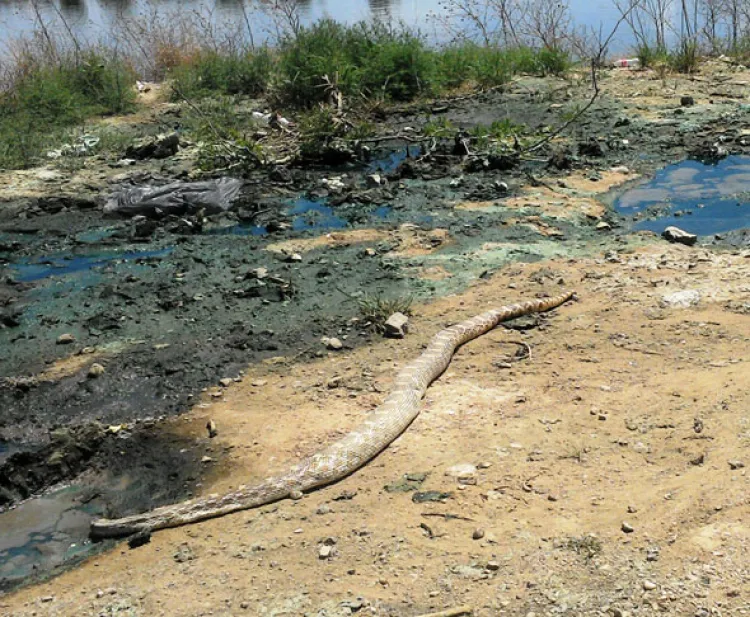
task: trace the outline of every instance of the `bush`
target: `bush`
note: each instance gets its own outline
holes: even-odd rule
[[[394,31],[381,24],[358,23],[352,26],[346,26],[332,20],[324,19],[309,27],[301,28],[297,35],[282,41],[279,67],[282,81],[280,93],[284,102],[298,106],[308,107],[326,100],[331,89],[336,89],[346,96],[377,96],[391,100],[410,100],[420,93],[432,91],[435,85],[436,71],[433,52],[427,49],[422,38],[405,30]]]
[[[636,57],[638,58],[641,68],[653,68],[660,63],[666,62],[669,53],[662,47],[651,46],[646,43],[641,43],[636,48]]]
[[[178,99],[184,96],[205,96],[218,93],[257,96],[264,93],[268,88],[274,65],[273,58],[268,50],[264,49],[257,52],[222,55],[214,51],[202,52],[171,70],[173,97]]]
[[[692,73],[697,69],[699,61],[697,41],[683,39],[676,50],[669,55],[669,66],[674,70],[681,73]]]
[[[0,167],[15,168],[29,166],[43,149],[53,144],[57,133],[91,116],[121,113],[131,110],[135,104],[134,76],[131,70],[121,62],[90,50],[78,57],[72,55],[59,60],[57,64],[34,64],[25,68],[24,72],[15,78],[12,89],[0,94]]]
[[[537,71],[542,76],[550,75],[561,76],[565,74],[570,67],[570,59],[568,53],[558,48],[545,47],[539,50],[536,54]]]

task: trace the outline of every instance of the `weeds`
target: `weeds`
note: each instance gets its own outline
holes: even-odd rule
[[[656,68],[657,64],[666,62],[669,55],[667,49],[660,47],[652,46],[647,43],[641,43],[635,49],[636,55],[642,68]]]
[[[173,91],[173,98],[213,96],[221,94],[257,96],[265,93],[269,85],[274,67],[274,60],[270,50],[262,49],[256,52],[233,53],[222,55],[215,51],[205,51],[176,66],[171,72]]]
[[[696,41],[687,39],[683,39],[678,46],[676,50],[669,55],[669,66],[674,70],[678,72],[687,74],[695,72],[698,66],[699,61],[698,46]]]
[[[593,534],[588,534],[584,536],[568,538],[563,544],[562,547],[572,551],[583,557],[587,562],[602,553],[603,546],[601,540]]]
[[[400,312],[406,315],[411,315],[411,308],[414,298],[410,296],[388,299],[379,294],[373,295],[369,294],[365,294],[358,302],[360,314],[365,321],[370,323],[376,330],[380,332],[384,331],[384,325],[387,320],[393,313]]]
[[[121,113],[132,110],[135,104],[134,75],[128,66],[116,59],[92,50],[76,57],[68,56],[59,59],[57,65],[47,65],[32,61],[12,78],[12,87],[0,94],[0,167],[21,168],[30,166],[44,150],[55,144],[64,135],[62,130],[81,122],[89,116]]]

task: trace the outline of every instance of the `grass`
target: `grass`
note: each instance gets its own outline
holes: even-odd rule
[[[134,76],[128,66],[114,58],[94,51],[90,51],[76,58],[69,56],[59,60],[58,64],[30,64],[13,77],[11,87],[0,93],[0,168],[24,168],[33,164],[45,150],[58,143],[67,129],[92,116],[124,113],[133,109],[135,104]]]

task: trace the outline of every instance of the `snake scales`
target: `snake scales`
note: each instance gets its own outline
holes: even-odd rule
[[[423,353],[398,373],[393,389],[381,405],[371,413],[366,421],[338,441],[293,467],[285,474],[267,479],[254,486],[219,496],[210,496],[182,503],[160,507],[148,512],[117,519],[99,519],[91,522],[91,537],[100,538],[124,536],[139,532],[183,525],[274,502],[289,497],[297,500],[306,491],[332,483],[350,474],[373,458],[393,441],[406,429],[419,413],[419,403],[427,388],[448,366],[455,350],[465,343],[493,329],[498,323],[531,313],[547,311],[556,308],[573,297],[572,291],[554,297],[527,301],[494,309],[443,330],[434,336]]]

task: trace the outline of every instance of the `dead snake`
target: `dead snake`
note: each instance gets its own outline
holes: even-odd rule
[[[90,532],[93,538],[119,537],[139,532],[179,526],[274,502],[289,497],[297,500],[306,491],[335,482],[347,476],[372,459],[396,439],[418,415],[420,401],[429,385],[447,368],[456,349],[463,344],[484,334],[500,323],[523,315],[554,309],[573,297],[574,292],[567,292],[550,298],[532,300],[491,310],[441,331],[434,336],[423,353],[398,373],[392,390],[383,403],[370,414],[366,421],[338,441],[293,467],[285,474],[263,480],[259,484],[220,496],[210,496],[182,503],[160,507],[148,512],[117,519],[99,519],[92,522]]]

